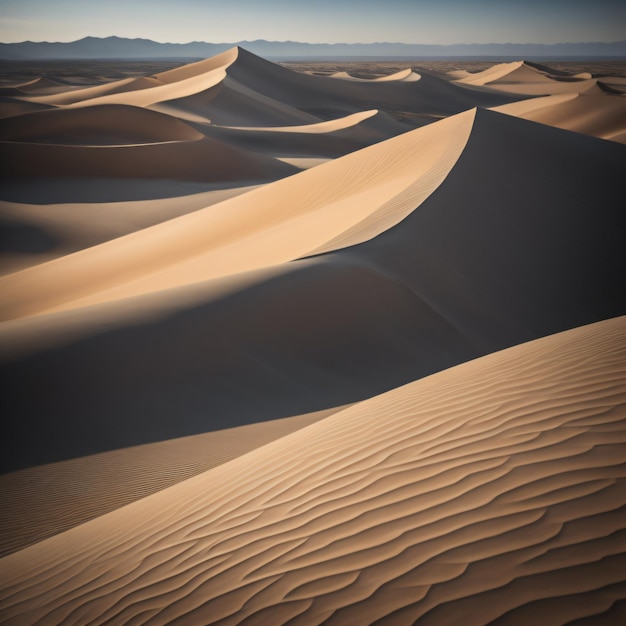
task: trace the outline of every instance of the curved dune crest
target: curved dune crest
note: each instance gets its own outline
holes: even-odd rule
[[[139,77],[135,78],[128,78],[97,85],[75,89],[65,90],[59,93],[48,95],[44,95],[30,94],[27,101],[58,106],[70,105],[79,102],[117,94],[122,94],[152,87],[158,85],[158,81],[145,77]]]
[[[228,50],[209,58],[192,63],[186,64],[177,68],[155,74],[153,77],[162,83],[167,84],[175,83],[199,76],[208,72],[212,72],[216,70],[225,70],[238,59],[240,48],[234,47]]]
[[[349,128],[373,117],[378,114],[378,110],[374,109],[348,115],[337,119],[303,125],[283,126],[277,127],[255,126],[222,126],[225,128],[232,130],[259,131],[277,133],[298,133],[313,134],[330,133]]]
[[[211,71],[196,75],[171,83],[161,83],[146,88],[106,94],[72,103],[69,107],[91,106],[97,104],[125,104],[144,107],[175,98],[180,98],[196,94],[214,87],[222,82],[226,76],[225,68],[218,67]]]
[[[7,295],[3,309],[3,319],[39,313],[51,308],[70,308],[230,275],[273,265],[311,254],[356,244],[371,238],[401,221],[441,184],[461,153],[471,131],[475,112],[469,111],[386,141],[254,191],[195,213],[1,279],[0,284]]]
[[[370,83],[402,81],[407,82],[415,82],[421,79],[421,76],[417,73],[413,72],[412,68],[408,68],[386,76],[376,77],[378,78],[364,79],[355,77],[345,71],[337,72],[329,76],[332,78],[341,79],[350,81]]]
[[[366,624],[448,624],[461,616],[468,626],[500,620],[517,625],[539,620],[558,623],[594,616],[594,624],[615,624],[624,597],[626,482],[623,454],[626,436],[626,318],[622,317],[541,339],[458,366],[361,403],[187,481],[0,560],[0,617],[5,624],[71,623],[78,624],[172,623],[239,624],[245,623]]]

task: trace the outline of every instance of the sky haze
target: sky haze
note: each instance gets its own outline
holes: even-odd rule
[[[471,43],[547,43],[626,40],[626,3],[621,0],[526,0],[520,3],[501,0],[333,0],[300,1],[296,0],[142,0],[37,0],[0,0],[0,42],[35,41],[73,41],[89,35],[103,37],[114,35],[133,38],[138,37],[164,42],[204,41],[217,43],[261,39],[280,41],[290,40],[315,43],[394,42],[436,44]]]

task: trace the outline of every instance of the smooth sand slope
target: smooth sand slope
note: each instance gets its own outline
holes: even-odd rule
[[[617,624],[625,617],[626,480],[624,448],[626,441],[626,318],[622,317],[535,341],[473,361],[368,400],[173,487],[2,559],[0,617],[5,624],[269,624],[452,624],[462,619],[464,624]]]
[[[332,177],[335,167],[367,171],[373,153],[382,196],[363,219],[338,229],[342,237],[325,243],[333,252],[183,286],[4,323],[0,328],[5,401],[15,425],[4,442],[3,461],[7,470],[138,444],[330,408],[363,399],[469,359],[528,340],[626,312],[623,284],[625,217],[621,207],[623,146],[480,109],[418,130],[416,134],[474,120],[463,151],[438,187],[411,212],[411,200],[424,191],[411,171],[412,152],[408,151],[404,192],[394,197],[398,152],[379,145],[211,207],[227,223],[235,202],[263,197],[268,204],[250,203],[259,213],[258,231],[242,237],[238,229],[252,227],[246,219],[232,225],[214,266],[209,255],[198,257],[198,267],[217,273],[227,270],[226,261],[262,265],[254,255],[279,252],[308,237],[317,217],[324,228],[341,226],[335,191],[325,204],[317,201],[334,183],[353,211],[372,201],[371,176],[347,178],[365,184],[364,192]],[[136,257],[145,254],[145,269],[164,261],[163,277],[176,277],[174,259],[193,265],[186,255],[194,245],[200,256],[214,229],[178,227],[175,219],[158,239],[142,238],[123,255],[117,244],[101,266],[86,263],[102,253],[96,248],[3,279],[3,288],[30,289],[34,297],[57,297],[68,289],[87,289],[98,281],[98,271],[114,286]],[[284,204],[296,219],[302,207],[315,206],[310,222],[277,219],[275,188],[290,184],[298,201]],[[326,170],[325,188],[299,192],[298,182]],[[44,274],[50,268],[72,268],[68,274]],[[352,244],[364,233],[380,234],[360,244]],[[412,141],[410,133],[389,142]],[[159,290],[161,277],[155,273],[153,286]],[[201,211],[189,217],[205,220]]]

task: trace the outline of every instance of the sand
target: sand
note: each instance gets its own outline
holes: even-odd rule
[[[212,58],[154,74],[87,86],[42,78],[4,88],[0,108],[1,163],[0,354],[4,412],[10,425],[2,437],[0,539],[1,623],[438,624],[617,623],[625,618],[624,458],[626,312],[623,189],[626,119],[619,78],[567,74],[522,61],[447,76],[409,67],[368,79],[338,69],[331,77],[295,72],[236,48]]]
[[[59,623],[242,623],[452,623],[460,614],[467,624],[483,624],[500,618],[508,623],[552,622],[597,616],[597,623],[617,623],[624,592],[624,508],[626,504],[624,461],[626,402],[626,318],[620,318],[546,338],[473,361],[366,401],[168,489],[2,559],[2,620],[6,624]]]
[[[338,411],[343,407],[333,409],[154,443],[115,450],[0,475],[0,490],[3,495],[3,507],[0,511],[0,556],[4,556],[102,515],[210,469]]]

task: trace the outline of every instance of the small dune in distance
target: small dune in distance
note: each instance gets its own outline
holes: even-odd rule
[[[626,621],[626,329],[624,171],[626,160],[626,74],[599,70],[602,62],[550,65],[527,60],[499,62],[272,62],[239,46],[191,63],[18,65],[0,81],[0,353],[4,422],[0,484],[0,624],[431,625],[535,624],[612,626]]]

